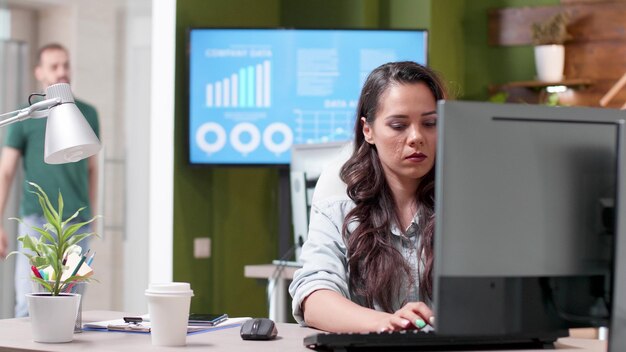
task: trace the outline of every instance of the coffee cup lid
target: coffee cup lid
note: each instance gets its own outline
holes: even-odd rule
[[[145,294],[150,295],[168,295],[189,296],[193,296],[193,292],[190,287],[190,283],[178,282],[172,282],[170,283],[151,283],[148,289],[145,290]]]

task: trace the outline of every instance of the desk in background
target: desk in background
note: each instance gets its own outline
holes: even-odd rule
[[[255,352],[274,351],[311,351],[303,346],[303,338],[319,331],[292,324],[277,323],[278,339],[269,341],[245,341],[240,338],[238,327],[229,328],[191,335],[187,336],[187,347],[166,347],[152,346],[149,334],[144,334],[117,332],[105,332],[87,331],[74,335],[74,341],[70,343],[54,344],[48,344],[36,343],[32,341],[30,319],[26,318],[0,320],[0,351],[13,351],[17,350],[36,351],[83,351],[87,350],[91,352],[110,351],[131,351],[135,352],[148,351],[193,351],[197,350],[218,352],[223,351],[251,351]],[[557,341],[556,348],[565,352],[606,352],[606,342],[592,339],[565,338]],[[116,319],[133,314],[109,311],[89,311],[83,313],[83,321],[87,322]],[[524,350],[529,352],[538,350]]]
[[[268,284],[267,289],[269,301],[269,313],[268,317],[276,322],[284,323],[288,322],[288,317],[291,311],[287,309],[287,294],[288,282],[293,279],[293,276],[298,267],[288,266],[283,266],[279,269],[279,265],[271,264],[263,264],[261,265],[246,265],[244,268],[244,277],[249,278],[268,279]]]

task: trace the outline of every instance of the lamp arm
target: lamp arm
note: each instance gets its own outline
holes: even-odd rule
[[[62,103],[61,98],[52,98],[35,103],[26,108],[19,110],[14,111],[3,115],[18,113],[14,116],[1,121],[0,122],[0,128],[11,124],[16,122],[25,120],[31,118],[41,118],[47,116],[47,111],[41,111]]]

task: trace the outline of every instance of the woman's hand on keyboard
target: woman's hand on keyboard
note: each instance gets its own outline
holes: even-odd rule
[[[414,329],[421,329],[425,327],[429,324],[433,325],[434,321],[433,311],[423,302],[410,302],[392,314],[379,321],[377,331],[394,331]]]

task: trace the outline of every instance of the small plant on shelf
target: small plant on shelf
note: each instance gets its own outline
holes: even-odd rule
[[[563,78],[565,55],[565,48],[563,44],[571,38],[567,31],[567,27],[571,19],[569,13],[565,12],[559,12],[545,21],[537,23],[533,23],[532,28],[533,43],[535,44],[534,51],[537,79],[546,82],[560,82]]]
[[[532,37],[534,45],[539,45],[562,44],[571,39],[571,35],[567,32],[567,27],[571,21],[571,16],[566,12],[561,12],[542,22],[536,22],[532,24]]]

